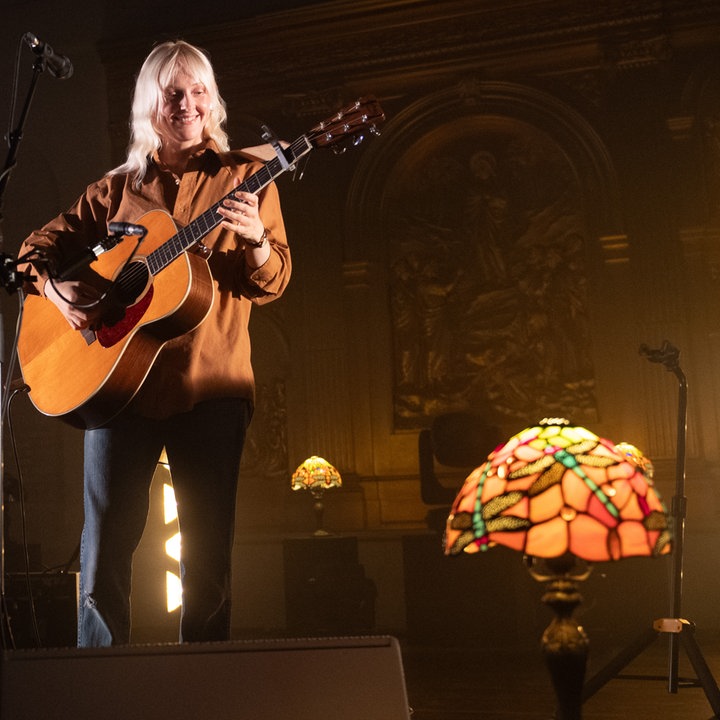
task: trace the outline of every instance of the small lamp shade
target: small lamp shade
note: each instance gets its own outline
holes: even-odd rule
[[[318,456],[311,456],[302,463],[294,472],[291,479],[292,489],[295,490],[306,489],[323,491],[330,488],[340,487],[343,483],[340,475],[336,468],[323,458]]]
[[[322,457],[312,456],[307,459],[296,469],[291,478],[291,486],[293,490],[309,490],[314,498],[314,510],[316,522],[316,529],[314,535],[323,536],[330,534],[323,528],[324,505],[322,499],[325,490],[342,487],[342,479],[336,468]]]
[[[666,510],[654,487],[650,462],[634,447],[624,443],[617,446],[586,429],[561,419],[549,419],[522,431],[489,455],[488,460],[469,475],[455,501],[446,525],[445,552],[450,555],[486,550],[496,542],[537,558],[560,557],[568,553],[590,562],[616,560],[633,556],[658,556],[672,551]]]

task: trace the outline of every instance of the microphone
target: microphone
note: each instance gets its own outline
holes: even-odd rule
[[[672,345],[669,341],[665,340],[660,348],[654,349],[643,343],[639,348],[639,353],[649,361],[655,363],[661,363],[667,366],[672,365],[677,366],[680,352],[679,349]]]
[[[98,241],[94,246],[86,248],[72,258],[54,273],[53,277],[59,281],[63,281],[72,279],[76,276],[77,272],[93,262],[102,254],[112,249],[123,240],[123,235],[138,234],[144,235],[147,231],[144,227],[125,223],[110,223],[109,227],[111,235]],[[136,232],[122,232],[128,228]],[[112,229],[115,225],[116,229]]]
[[[27,32],[23,37],[24,41],[33,51],[37,55],[45,59],[47,68],[52,75],[59,79],[65,79],[70,77],[73,73],[73,67],[69,59],[63,55],[56,54],[50,45],[38,39],[34,34]]]
[[[146,235],[148,231],[144,226],[121,222],[110,222],[108,228],[111,235],[118,235],[129,236],[138,235],[142,236]]]

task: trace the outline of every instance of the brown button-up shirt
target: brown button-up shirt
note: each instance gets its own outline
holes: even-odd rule
[[[134,411],[150,417],[164,417],[191,409],[198,401],[223,397],[255,397],[248,326],[251,306],[272,301],[283,293],[291,275],[291,260],[276,186],[272,182],[258,193],[260,198],[259,212],[270,242],[270,258],[260,268],[252,268],[246,261],[240,238],[230,231],[217,226],[202,241],[213,252],[208,261],[214,283],[214,296],[209,313],[199,326],[165,344],[131,405]],[[142,224],[142,216],[150,211],[164,210],[170,214],[179,230],[232,190],[236,178],[243,181],[263,167],[240,152],[219,153],[213,143],[192,158],[180,179],[152,162],[139,188],[133,187],[132,178],[126,175],[109,175],[90,185],[72,207],[26,239],[22,254],[30,245],[44,247],[47,258],[59,266],[84,248],[91,247],[108,234],[108,224],[113,221]],[[46,278],[43,265],[39,265],[35,291],[42,293]]]

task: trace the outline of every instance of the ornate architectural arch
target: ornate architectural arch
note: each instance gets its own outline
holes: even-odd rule
[[[347,210],[347,260],[373,262],[386,273],[393,356],[393,422],[396,429],[416,429],[436,414],[470,407],[483,410],[499,420],[518,421],[558,412],[585,422],[596,417],[595,386],[588,302],[589,266],[611,247],[616,261],[627,245],[620,229],[614,172],[605,147],[588,122],[572,108],[540,90],[511,83],[468,81],[418,100],[389,121],[380,139],[365,153],[349,195]]]

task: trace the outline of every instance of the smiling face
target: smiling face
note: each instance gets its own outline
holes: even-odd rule
[[[164,146],[171,146],[174,151],[189,150],[200,145],[204,138],[204,130],[209,118],[211,107],[211,102],[205,85],[189,75],[184,70],[179,70],[170,83],[164,89],[158,116],[158,130],[164,141]]]

